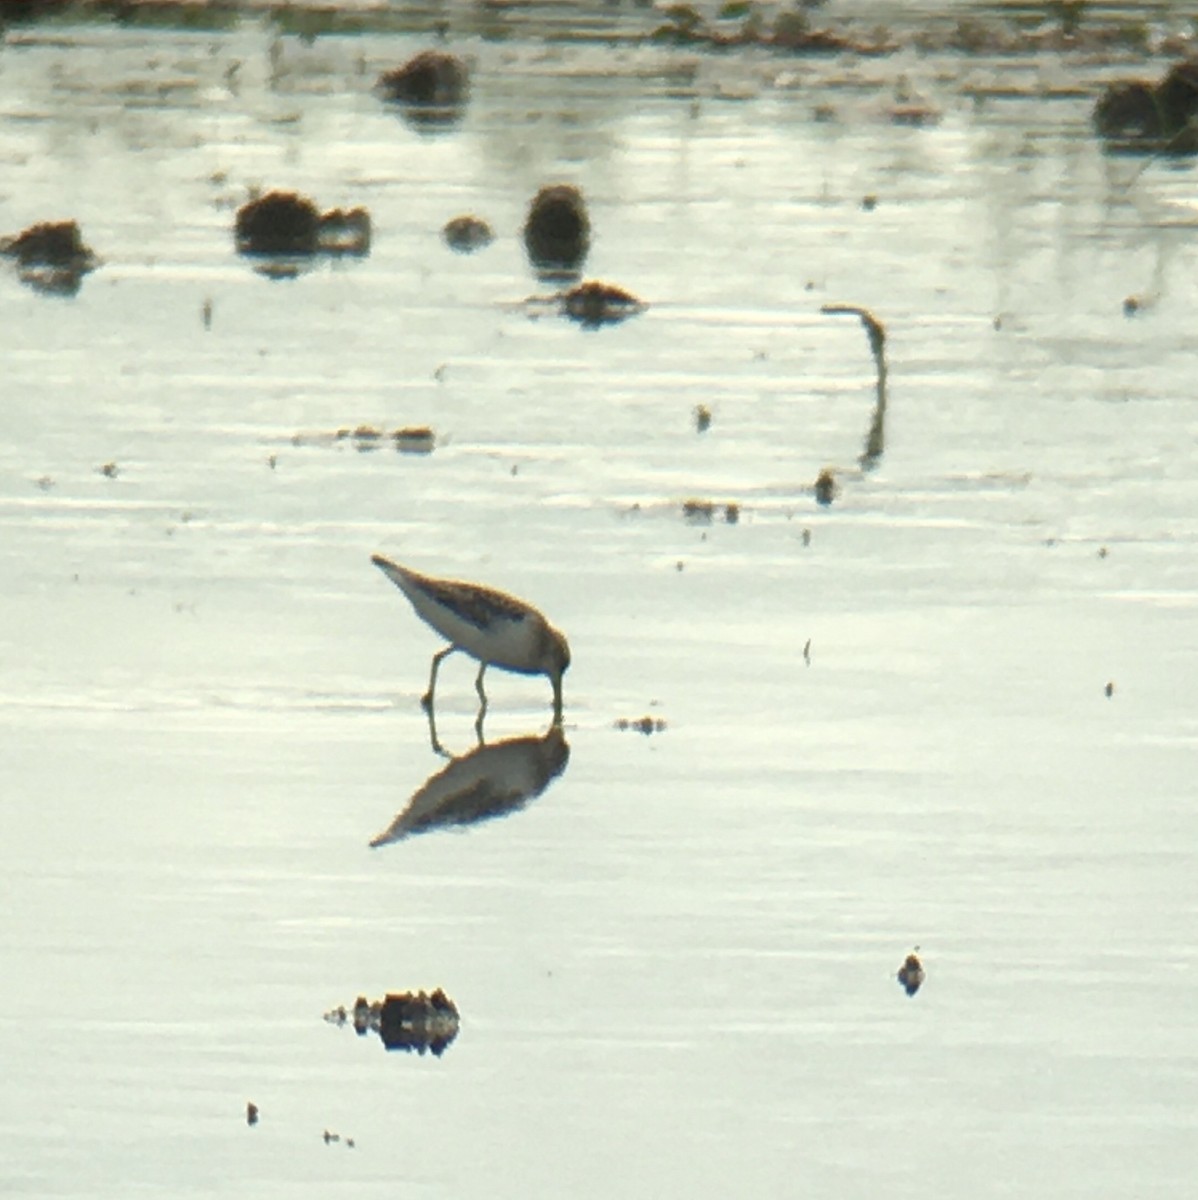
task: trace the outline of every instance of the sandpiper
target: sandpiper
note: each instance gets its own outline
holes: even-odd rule
[[[428,690],[421,703],[431,711],[440,661],[460,649],[481,662],[475,686],[481,702],[480,724],[488,702],[483,687],[483,676],[489,664],[522,674],[546,674],[554,689],[554,723],[562,723],[562,675],[570,664],[570,652],[565,636],[546,621],[538,609],[504,592],[468,582],[425,576],[377,554],[371,559],[405,595],[424,622],[450,641],[450,645],[433,656]]]

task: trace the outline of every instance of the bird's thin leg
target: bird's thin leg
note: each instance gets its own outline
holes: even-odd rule
[[[554,709],[553,724],[556,726],[561,726],[563,719],[562,683],[560,674],[551,679],[554,692]]]
[[[458,649],[457,644],[452,644],[433,656],[428,689],[420,702],[426,711],[431,711],[434,699],[436,678],[441,661]]]
[[[429,726],[430,742],[431,746],[435,753],[448,759],[453,757],[449,752],[445,750],[439,740],[436,729],[434,711],[432,704],[425,707]]]

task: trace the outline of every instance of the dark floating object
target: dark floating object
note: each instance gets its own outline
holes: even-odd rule
[[[1198,151],[1198,60],[1187,60],[1174,65],[1160,82],[1155,85],[1144,81],[1123,81],[1108,86],[1094,106],[1093,120],[1097,131],[1111,151],[1135,153],[1192,154]]]
[[[397,429],[391,435],[397,450],[401,453],[419,455],[426,455],[431,453],[435,446],[435,436],[433,430],[425,425],[421,427],[405,427]]]
[[[732,525],[739,523],[740,508],[736,501],[721,505],[714,501],[692,498],[683,502],[682,511],[684,519],[694,524],[711,524],[721,512],[726,523]]]
[[[388,993],[383,1001],[370,1002],[360,995],[350,1011],[342,1005],[323,1016],[326,1021],[342,1026],[350,1022],[360,1037],[372,1031],[379,1034],[386,1050],[401,1050],[423,1054],[429,1052],[439,1057],[456,1038],[460,1027],[460,1014],[455,1004],[440,987],[432,993],[418,992]]]
[[[596,328],[605,324],[614,324],[645,311],[648,306],[630,293],[616,286],[594,281],[581,284],[560,296],[563,314],[587,327]]]
[[[568,765],[569,747],[560,726],[554,726],[543,736],[524,736],[483,745],[455,758],[422,785],[388,827],[369,842],[374,849],[438,829],[460,829],[512,815],[540,796]],[[435,749],[442,754],[430,713],[430,735]]]
[[[461,120],[468,97],[469,74],[465,63],[457,57],[442,51],[430,50],[419,53],[401,67],[380,75],[375,90],[388,102],[396,104],[414,127],[429,130],[451,126]]]
[[[442,230],[442,236],[449,247],[458,253],[467,254],[484,248],[494,240],[494,231],[488,223],[472,215],[462,215],[449,221]]]
[[[254,1126],[258,1123],[259,1117],[259,1109],[257,1105],[252,1102],[247,1102],[246,1111],[246,1117],[247,1125]]]
[[[1115,689],[1114,681],[1108,681],[1104,689],[1105,694],[1107,698],[1111,698],[1113,696]]]
[[[17,235],[0,239],[0,254],[15,260],[20,279],[36,290],[49,294],[74,295],[80,288],[83,276],[95,268],[99,260],[92,250],[84,243],[77,222],[72,221],[42,222],[29,227]]]
[[[619,718],[615,723],[615,728],[621,731],[635,731],[647,736],[655,732],[663,732],[667,727],[667,722],[661,718],[656,718],[646,715],[638,719]]]
[[[590,238],[590,223],[581,191],[572,185],[557,184],[543,187],[532,200],[524,226],[524,242],[530,262],[541,278],[571,278],[577,276],[589,250]]]
[[[710,409],[707,405],[700,404],[695,407],[693,415],[697,432],[702,433],[706,431],[710,426],[712,419],[712,414]]]
[[[910,998],[918,992],[926,977],[924,969],[917,954],[913,952],[907,956],[903,964],[897,974],[897,978]]]
[[[292,435],[290,441],[293,446],[316,445],[330,445],[350,441],[359,452],[367,452],[381,449],[390,442],[398,452],[406,454],[427,455],[435,448],[435,432],[428,426],[404,426],[387,433],[377,427],[363,424],[353,428],[345,427],[332,431],[301,432]]]
[[[322,213],[310,199],[291,192],[273,191],[245,203],[237,213],[235,231],[237,250],[244,255],[309,257],[318,253],[361,256],[369,253],[371,241],[371,223],[369,213],[363,208],[335,209]]]
[[[814,485],[814,494],[818,503],[824,506],[830,506],[838,493],[839,489],[836,483],[834,474],[831,469],[825,468],[820,473]]]

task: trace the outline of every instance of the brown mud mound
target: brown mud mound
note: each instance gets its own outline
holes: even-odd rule
[[[494,240],[494,230],[487,222],[468,213],[452,219],[443,227],[442,236],[447,245],[456,252],[464,254],[472,253],[489,245]]]
[[[615,324],[644,311],[648,306],[632,294],[616,286],[591,280],[563,294],[561,298],[562,310],[565,315],[588,327],[597,327],[604,324]]]

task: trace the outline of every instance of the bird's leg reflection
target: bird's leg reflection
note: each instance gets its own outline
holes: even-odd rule
[[[884,451],[885,436],[884,427],[887,396],[887,366],[885,356],[886,331],[884,325],[867,309],[854,305],[827,304],[821,307],[821,312],[832,315],[856,315],[866,330],[876,370],[876,402],[863,452],[859,459],[862,469],[867,471],[876,466]]]
[[[433,656],[428,690],[421,700],[422,706],[431,716],[435,691],[435,686],[437,675],[441,661],[458,649],[457,644],[452,644]]]
[[[426,704],[425,709],[428,719],[430,742],[433,751],[442,757],[449,759],[454,758],[441,744],[437,734],[435,722],[435,713],[432,704]]]

